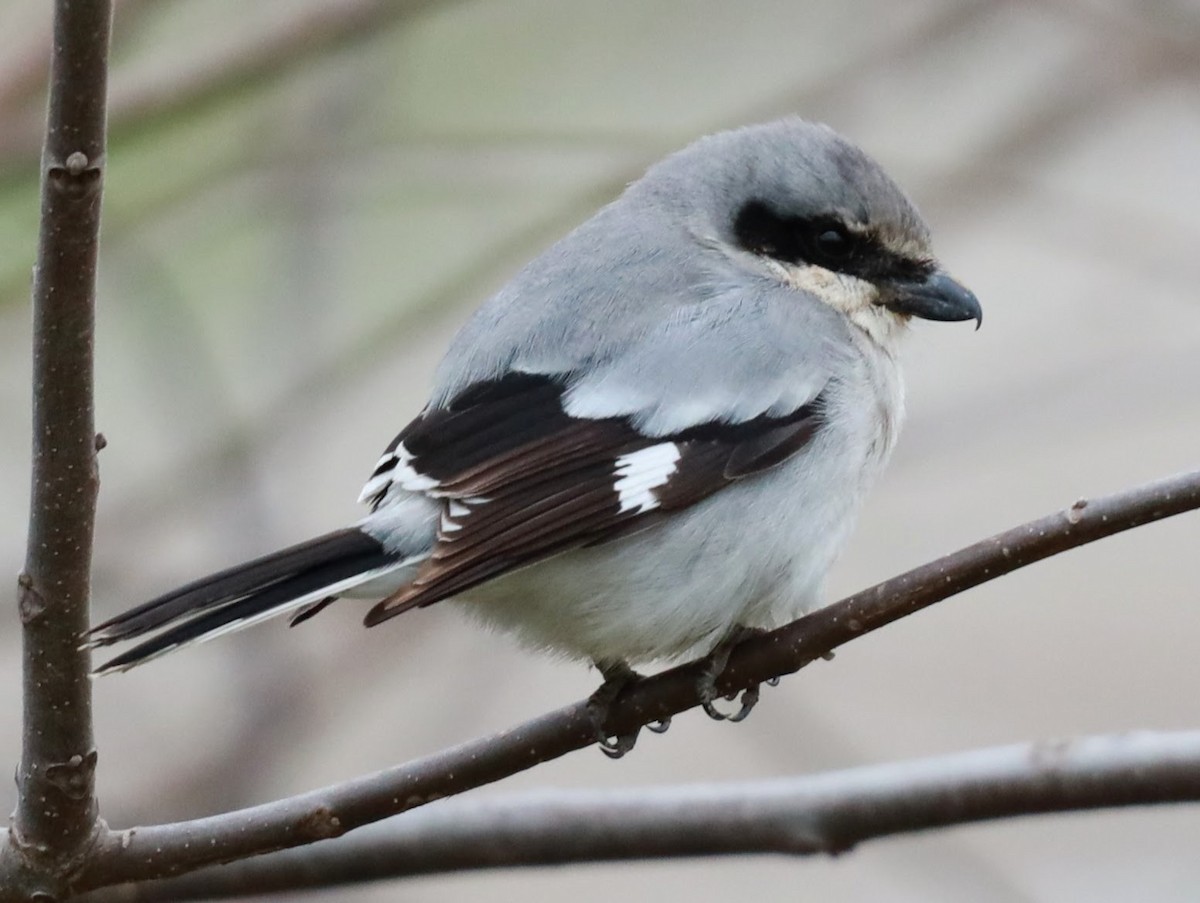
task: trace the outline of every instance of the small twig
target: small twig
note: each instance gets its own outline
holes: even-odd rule
[[[331,0],[284,19],[279,26],[214,54],[200,66],[184,69],[167,78],[148,78],[135,83],[114,84],[111,115],[114,133],[126,138],[137,130],[152,128],[185,113],[192,115],[206,107],[269,80],[279,78],[308,65],[314,57],[377,35],[389,23],[450,1],[441,0]],[[32,121],[16,117],[0,137],[0,170],[30,153],[37,142]]]
[[[793,778],[746,782],[625,789],[541,792],[505,798],[447,801],[379,823],[325,844],[258,857],[172,879],[110,889],[89,895],[88,903],[143,903],[224,898],[348,885],[377,880],[480,869],[737,854],[837,855],[866,840],[948,826],[1030,814],[1200,800],[1200,731],[1170,733],[1142,733],[1008,746]]]
[[[80,889],[174,875],[203,866],[301,845],[341,835],[353,829],[511,775],[595,742],[595,728],[582,701],[485,740],[475,741],[411,763],[276,802],[193,821],[139,828],[109,835],[78,885]],[[1059,552],[1156,520],[1200,507],[1200,470],[1088,502],[1082,500],[1060,512],[1000,534],[880,584],[736,647],[716,688],[730,694],[798,669],[842,644],[957,593]],[[614,703],[605,730],[616,736],[698,705],[697,684],[704,662],[678,667],[630,686]]]
[[[215,431],[207,444],[196,442],[177,467],[207,486],[228,478],[228,461],[246,447],[258,447],[269,437],[278,436],[291,428],[303,407],[298,403],[319,393],[334,394],[392,353],[404,336],[410,336],[430,318],[467,298],[479,295],[486,286],[494,284],[513,259],[530,256],[580,221],[586,212],[606,203],[641,171],[636,165],[599,186],[586,188],[545,215],[521,228],[457,269],[453,275],[378,322],[373,329],[329,359],[314,359],[309,370],[275,399],[271,407],[235,427]],[[160,518],[178,502],[170,490],[171,475],[160,479],[149,476],[139,485],[137,493],[123,503],[119,500],[108,507],[109,523],[143,524]]]
[[[286,19],[276,28],[208,59],[201,68],[183,71],[171,79],[145,80],[113,93],[113,114],[125,126],[145,126],[185,110],[193,110],[268,78],[278,78],[309,65],[315,56],[333,51],[348,43],[377,35],[391,20],[414,15],[447,2],[443,0],[326,0]]]
[[[96,822],[89,658],[78,649],[78,634],[87,627],[91,556],[98,482],[93,407],[93,340],[95,284],[105,143],[106,76],[111,8],[108,0],[58,1],[55,6],[50,98],[45,146],[43,150],[41,226],[33,290],[34,330],[33,478],[26,564],[17,584],[23,637],[24,725],[22,759],[17,771],[18,801],[12,827],[0,857],[0,898],[45,894],[57,898],[92,843]]]
[[[15,51],[0,61],[0,114],[8,121],[23,108],[39,100],[44,94],[48,75],[46,50],[50,45],[52,38],[52,15],[47,15],[45,20],[39,20]],[[152,5],[153,0],[114,0],[114,15],[120,23],[127,25]],[[36,136],[30,136],[36,141]]]

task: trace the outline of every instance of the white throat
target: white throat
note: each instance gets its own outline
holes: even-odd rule
[[[779,278],[789,286],[812,295],[844,315],[887,353],[891,354],[905,329],[907,318],[878,304],[879,292],[874,284],[864,279],[840,273],[812,264],[789,265],[773,260],[768,263]]]

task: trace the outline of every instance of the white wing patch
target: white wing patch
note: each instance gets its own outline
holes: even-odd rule
[[[401,443],[395,450],[397,461],[393,474],[393,479],[405,489],[415,492],[421,492],[431,490],[439,486],[438,481],[428,476],[418,473],[411,465],[413,457]]]
[[[413,457],[401,443],[395,450],[384,455],[375,468],[376,475],[369,479],[360,494],[358,501],[362,503],[367,502],[386,492],[394,482],[404,489],[413,492],[424,492],[438,488],[439,484],[437,480],[417,472],[411,465]]]
[[[658,507],[659,503],[653,493],[654,489],[665,484],[675,472],[681,453],[674,442],[665,442],[617,457],[615,474],[618,478],[614,485],[620,504],[620,513],[631,511],[641,513]]]
[[[393,482],[392,469],[396,460],[395,456],[389,453],[382,457],[376,467],[377,475],[371,477],[364,486],[358,498],[360,504],[370,501],[385,492]]]
[[[444,540],[450,534],[462,529],[462,520],[469,516],[476,508],[489,502],[487,497],[467,497],[462,499],[449,499],[445,510],[440,517],[440,531]]]

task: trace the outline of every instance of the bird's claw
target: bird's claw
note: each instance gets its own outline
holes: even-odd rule
[[[745,689],[742,693],[738,710],[732,713],[724,713],[713,704],[719,697],[716,687],[716,682],[727,666],[730,654],[734,645],[759,631],[744,627],[738,629],[729,639],[715,648],[709,656],[707,664],[698,681],[697,689],[703,711],[714,720],[735,723],[742,721],[748,716],[760,699],[760,685],[756,684]],[[731,701],[737,698],[737,693],[725,695],[725,699]],[[778,678],[772,678],[766,682],[773,686],[778,685]]]
[[[612,703],[629,684],[640,679],[640,675],[623,663],[596,665],[605,678],[604,683],[588,698],[587,707],[594,729],[597,742],[601,750],[607,757],[615,759],[623,756],[634,748],[640,731],[640,727],[628,733],[617,735],[610,735],[604,729]],[[650,725],[651,729],[658,733],[665,731],[665,726],[658,730],[656,725]]]
[[[646,728],[652,732],[658,734],[665,734],[671,725],[671,717],[668,716],[657,721],[647,724]]]
[[[611,759],[619,759],[634,748],[639,734],[639,729],[628,733],[611,737],[603,735],[603,731],[598,731],[598,737],[597,742],[602,753]]]
[[[739,710],[729,713],[722,712],[714,705],[715,697],[702,703],[702,709],[713,720],[737,723],[744,720],[749,715],[760,699],[760,692],[759,685],[755,685],[744,690],[741,695]],[[731,701],[736,698],[738,694],[732,694],[723,698]]]
[[[758,685],[746,689],[741,695],[741,704],[736,712],[729,713],[723,712],[715,705],[715,701],[720,697],[715,687],[715,681],[721,670],[716,670],[717,665],[723,665],[724,656],[714,661],[701,677],[698,683],[698,690],[701,700],[701,707],[707,716],[716,721],[727,721],[734,723],[744,720],[757,703],[760,695]],[[732,701],[737,698],[737,693],[725,695],[726,700]]]
[[[716,721],[722,721],[729,720],[731,716],[720,711],[714,704],[713,700],[702,702],[701,707],[707,716]]]
[[[756,684],[744,690],[741,696],[739,711],[733,715],[728,720],[732,723],[737,723],[744,720],[756,706],[760,698],[760,686]]]

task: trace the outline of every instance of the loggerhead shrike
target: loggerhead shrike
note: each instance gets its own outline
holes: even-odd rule
[[[946,274],[933,256],[927,227],[913,205],[873,159],[825,126],[791,118],[707,136],[653,166],[621,196],[535,259],[473,315],[438,366],[428,405],[388,445],[361,493],[371,512],[359,523],[185,585],[93,628],[87,642],[96,647],[152,635],[97,670],[125,670],[167,652],[292,610],[296,624],[341,595],[380,599],[365,616],[367,626],[452,597],[481,620],[513,632],[526,644],[594,662],[611,679],[633,664],[712,652],[746,629],[776,626],[820,605],[821,585],[865,495],[893,448],[904,410],[897,349],[911,317],[944,321],[982,319],[976,296]]]

